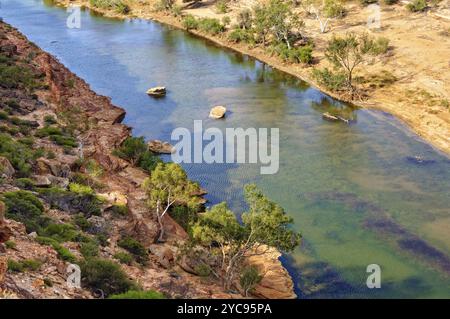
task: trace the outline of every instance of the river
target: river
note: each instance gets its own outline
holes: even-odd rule
[[[203,127],[280,128],[280,171],[274,175],[259,175],[259,164],[184,164],[189,176],[209,191],[207,198],[211,204],[226,200],[237,213],[245,209],[242,198],[242,185],[253,181],[271,198],[282,205],[295,221],[295,226],[303,235],[302,245],[292,254],[281,258],[293,277],[297,294],[302,298],[446,297],[450,295],[450,161],[448,157],[432,148],[391,115],[380,111],[358,110],[334,100],[295,78],[275,70],[249,57],[221,48],[188,33],[152,22],[137,19],[124,21],[105,18],[86,10],[81,12],[81,29],[66,28],[67,13],[65,9],[53,6],[50,1],[28,0],[2,0],[0,16],[19,30],[44,50],[54,55],[72,71],[87,81],[97,93],[111,97],[113,103],[124,108],[128,112],[124,122],[133,128],[133,134],[152,139],[170,140],[171,131],[177,127],[193,128],[193,120],[203,120]],[[381,289],[369,289],[366,285],[368,264],[378,264],[381,268]],[[325,122],[321,115],[325,111],[342,113],[355,119],[351,124]],[[208,120],[209,109],[215,105],[226,105],[230,112],[223,121]],[[164,84],[170,90],[164,99],[153,99],[144,94],[148,87]],[[425,161],[417,161],[414,156],[420,156]]]

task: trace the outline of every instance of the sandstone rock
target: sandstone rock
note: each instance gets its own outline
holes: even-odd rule
[[[218,119],[223,118],[227,110],[224,106],[216,106],[212,108],[209,115],[210,118]]]
[[[4,215],[6,211],[6,207],[4,203],[0,201],[0,244],[5,242],[9,239],[12,234],[12,233],[11,229],[7,226],[5,221],[4,219]]]
[[[170,154],[174,152],[176,150],[175,149],[171,144],[167,142],[163,142],[159,140],[153,140],[147,143],[150,151],[157,153],[164,154]]]
[[[268,252],[265,254],[253,256],[247,259],[247,264],[257,267],[259,269],[259,273],[263,276],[261,281],[255,288],[252,294],[257,297],[268,299],[293,299],[297,297],[293,288],[293,282],[288,272],[282,265],[278,258],[282,255],[276,249],[270,248]],[[266,249],[266,247],[260,247],[260,249]]]
[[[162,86],[157,86],[159,87],[156,87],[148,89],[146,93],[151,96],[157,97],[161,97],[166,95],[166,88]]]
[[[174,256],[173,251],[169,248],[163,245],[162,245],[152,244],[154,245],[150,245],[149,249],[152,254],[156,256],[158,261],[163,267],[167,269],[171,267],[173,264],[174,260]]]
[[[0,156],[0,177],[6,178],[10,178],[14,175],[15,171],[14,167],[11,164],[7,158]]]

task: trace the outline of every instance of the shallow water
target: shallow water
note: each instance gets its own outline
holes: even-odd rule
[[[278,127],[280,131],[280,169],[277,175],[260,175],[258,165],[218,165],[196,164],[184,165],[189,175],[209,191],[207,198],[213,203],[227,200],[237,213],[245,208],[242,202],[242,185],[254,181],[273,199],[282,205],[295,220],[295,227],[303,233],[303,246],[282,260],[294,278],[298,295],[304,298],[333,297],[450,297],[450,160],[422,141],[391,115],[379,111],[357,110],[333,100],[299,80],[274,70],[255,60],[212,45],[206,41],[156,23],[141,20],[123,21],[103,18],[86,11],[82,12],[81,29],[67,29],[66,24],[67,12],[46,2],[35,0],[2,0],[0,15],[43,49],[55,55],[70,69],[88,82],[96,92],[112,97],[112,102],[126,109],[125,123],[133,127],[135,135],[168,140],[174,127],[193,128],[193,120],[202,119],[204,127]],[[366,266],[375,263],[382,268],[382,288],[369,290],[366,285]],[[356,120],[351,124],[325,122],[320,115],[325,111],[344,113]],[[225,120],[215,121],[207,119],[210,107],[219,104],[226,105],[231,111]],[[145,94],[147,87],[165,85],[170,89],[167,98],[155,100]],[[416,163],[413,156],[425,157],[430,162]]]

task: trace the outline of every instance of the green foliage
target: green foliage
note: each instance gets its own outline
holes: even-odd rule
[[[186,230],[189,230],[190,225],[192,225],[197,220],[198,212],[196,209],[191,208],[184,206],[174,206],[172,210],[170,212],[170,216],[182,227]]]
[[[36,131],[35,136],[41,138],[48,137],[54,142],[58,145],[63,146],[69,147],[70,148],[74,148],[78,146],[78,144],[75,139],[67,133],[63,132],[60,128],[53,126],[45,126],[45,127]]]
[[[124,14],[128,14],[130,11],[130,7],[124,1],[120,0],[90,0],[90,4],[95,7],[103,9],[110,9],[114,10],[119,13]]]
[[[111,295],[108,299],[166,299],[166,297],[162,293],[152,290],[145,291],[135,290],[131,290],[127,292],[122,294]]]
[[[221,23],[218,19],[212,18],[200,18],[198,22],[198,29],[201,31],[209,34],[216,35],[225,31],[225,26],[221,24]]]
[[[21,143],[15,140],[6,134],[0,134],[0,156],[6,157],[10,162],[15,169],[18,177],[28,177],[31,173],[31,169],[35,159],[34,153],[29,146]]]
[[[198,21],[197,20],[193,15],[189,14],[183,18],[182,23],[183,27],[187,30],[194,30],[198,29],[199,25]]]
[[[82,277],[82,283],[93,290],[101,290],[105,295],[107,297],[111,295],[124,293],[130,290],[137,290],[137,285],[128,278],[119,265],[114,262],[108,260],[97,258],[89,258],[82,262],[80,265]]]
[[[19,178],[13,181],[15,186],[25,190],[32,190],[34,187],[34,183],[31,179],[27,178]]]
[[[124,217],[128,215],[129,211],[128,207],[125,205],[116,205],[118,204],[111,206],[111,211],[113,215],[120,217]]]
[[[69,190],[74,193],[84,195],[92,195],[95,193],[91,187],[89,186],[84,185],[76,183],[70,183],[69,186]]]
[[[147,146],[143,137],[128,137],[118,149],[114,150],[113,154],[119,157],[129,161],[133,165],[140,167],[148,171],[152,171],[161,160],[151,152],[149,151]]]
[[[14,241],[10,240],[9,240],[5,242],[5,247],[8,249],[15,249],[16,247],[16,243]]]
[[[45,286],[48,287],[53,287],[53,281],[49,278],[47,277],[43,279],[44,283]]]
[[[345,8],[340,1],[334,0],[325,0],[324,7],[324,12],[326,17],[329,18],[340,18],[345,16],[346,14],[346,10]]]
[[[94,241],[88,241],[90,242],[83,243],[81,244],[80,251],[84,258],[88,258],[97,257],[99,253],[99,245]]]
[[[248,296],[248,292],[249,292],[261,281],[262,277],[259,273],[257,267],[253,266],[249,266],[245,268],[244,269],[240,277],[240,284],[243,289],[245,293],[245,296]]]
[[[179,164],[171,163],[159,163],[150,176],[143,182],[143,187],[147,194],[148,200],[148,204],[152,209],[156,209],[156,213],[160,227],[160,231],[159,240],[162,241],[164,233],[163,218],[170,208],[175,202],[182,204],[193,209],[197,209],[200,204],[200,199],[194,195],[199,193],[199,188],[198,184],[191,182],[187,177],[186,173]]]
[[[247,30],[251,29],[253,23],[253,19],[251,10],[247,9],[243,9],[238,13],[237,20],[237,24],[240,29],[244,29]]]
[[[426,10],[428,6],[426,0],[413,0],[413,2],[412,2],[407,5],[407,9],[412,12],[422,12]]]
[[[130,13],[131,11],[131,9],[129,5],[121,1],[118,1],[115,6],[115,11],[121,14],[123,14],[125,15]]]
[[[205,264],[200,264],[196,266],[194,270],[197,275],[201,277],[208,277],[211,275],[212,271],[211,267]]]
[[[37,76],[33,74],[33,71],[26,65],[22,66],[18,65],[17,61],[2,54],[0,54],[0,86],[7,89],[14,89],[22,87],[30,91],[40,86],[37,80]]]
[[[135,239],[131,237],[125,237],[118,241],[118,246],[126,250],[132,254],[135,258],[137,262],[144,264],[147,262],[148,258],[148,254],[147,250],[140,242]]]
[[[46,245],[50,246],[57,252],[58,256],[60,259],[71,263],[75,263],[77,260],[75,256],[66,248],[60,244],[57,240],[48,237],[38,236],[35,240],[42,245]]]
[[[82,213],[86,217],[90,217],[93,215],[100,215],[102,202],[96,195],[90,194],[82,194],[71,192],[60,188],[54,187],[49,188],[38,189],[38,191],[41,197],[45,199],[51,206],[68,212],[75,213]]]
[[[298,63],[309,64],[313,61],[312,50],[313,50],[311,45],[308,45],[292,48],[289,49],[285,43],[281,43],[274,47],[273,51],[278,55],[285,61],[293,63]]]
[[[6,217],[15,220],[24,224],[28,233],[41,230],[44,227],[48,225],[49,221],[43,214],[44,207],[38,198],[29,191],[19,190],[21,191],[9,192],[4,193],[1,199],[6,205]]]
[[[399,2],[397,1],[399,0],[384,0],[383,2],[387,5],[393,5]]]
[[[232,283],[237,272],[239,272],[244,255],[248,255],[265,253],[257,250],[264,244],[284,252],[290,252],[299,244],[300,238],[290,227],[293,221],[280,206],[270,200],[254,185],[246,185],[244,191],[245,198],[250,208],[248,212],[242,214],[242,225],[238,221],[235,214],[228,208],[225,202],[214,206],[208,211],[200,216],[198,221],[192,227],[192,238],[197,242],[203,244],[205,248],[209,249],[213,255],[221,256],[222,263],[219,269],[224,270],[223,278],[226,289]]]
[[[346,78],[345,74],[337,72],[333,72],[327,68],[323,68],[325,69],[314,69],[312,72],[313,77],[318,83],[322,85],[326,88],[332,91],[337,91],[341,90],[345,87],[346,83]]]
[[[47,226],[41,231],[38,234],[42,236],[51,238],[59,242],[76,241],[79,234],[77,230],[75,229],[73,225],[67,224],[60,224],[52,223]]]
[[[57,122],[54,116],[52,115],[46,115],[44,118],[44,123],[48,126],[56,124]]]
[[[237,43],[241,42],[253,44],[255,41],[254,37],[253,32],[246,29],[234,29],[229,33],[228,38],[231,41]]]
[[[78,214],[73,218],[73,222],[83,231],[88,231],[93,225],[87,219],[83,214]]]
[[[224,14],[228,12],[228,1],[226,0],[218,0],[215,4],[215,6],[217,13],[222,14]]]
[[[9,258],[8,263],[8,270],[12,272],[36,271],[42,266],[42,262],[40,260],[34,259],[26,259],[22,261],[17,261],[10,259]]]
[[[131,265],[134,259],[133,256],[128,253],[122,252],[117,252],[114,256],[114,258],[118,260],[120,263],[128,265]]]

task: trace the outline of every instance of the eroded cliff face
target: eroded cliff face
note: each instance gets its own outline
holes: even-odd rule
[[[124,110],[111,104],[110,100],[93,92],[86,83],[71,72],[50,55],[42,51],[9,25],[0,22],[0,47],[2,74],[0,86],[0,102],[2,115],[0,119],[2,143],[0,153],[9,156],[0,156],[0,197],[11,205],[11,195],[18,204],[22,198],[17,198],[17,192],[25,190],[39,198],[38,211],[45,218],[57,224],[65,224],[78,235],[78,239],[62,240],[56,245],[49,244],[35,232],[27,219],[5,219],[4,214],[8,209],[0,200],[0,298],[94,298],[100,295],[88,287],[72,288],[67,284],[67,268],[70,263],[84,258],[83,246],[85,242],[93,239],[101,241],[98,252],[98,258],[119,262],[117,254],[127,252],[117,244],[123,237],[132,237],[144,246],[149,253],[147,261],[143,264],[125,262],[120,265],[129,278],[137,282],[142,288],[160,291],[169,297],[198,298],[238,298],[243,296],[238,292],[227,292],[214,280],[209,280],[195,275],[195,271],[186,271],[189,260],[180,257],[182,244],[188,237],[185,231],[169,216],[165,217],[167,242],[155,243],[159,232],[155,214],[146,205],[146,196],[140,186],[148,173],[113,155],[113,151],[130,135],[130,128],[120,123],[125,115]],[[278,255],[272,254],[265,259],[249,260],[264,271],[264,278],[255,291],[255,298],[295,298],[290,277],[278,260]],[[98,214],[91,213],[91,207],[78,196],[75,200],[68,184],[81,179],[96,190],[96,195],[102,199],[98,204]],[[126,214],[117,214],[116,207],[126,207]],[[12,154],[20,151],[25,161],[15,158]],[[12,262],[19,263],[24,269],[14,269]],[[62,249],[73,257],[63,258]],[[88,213],[81,217],[79,211]]]

